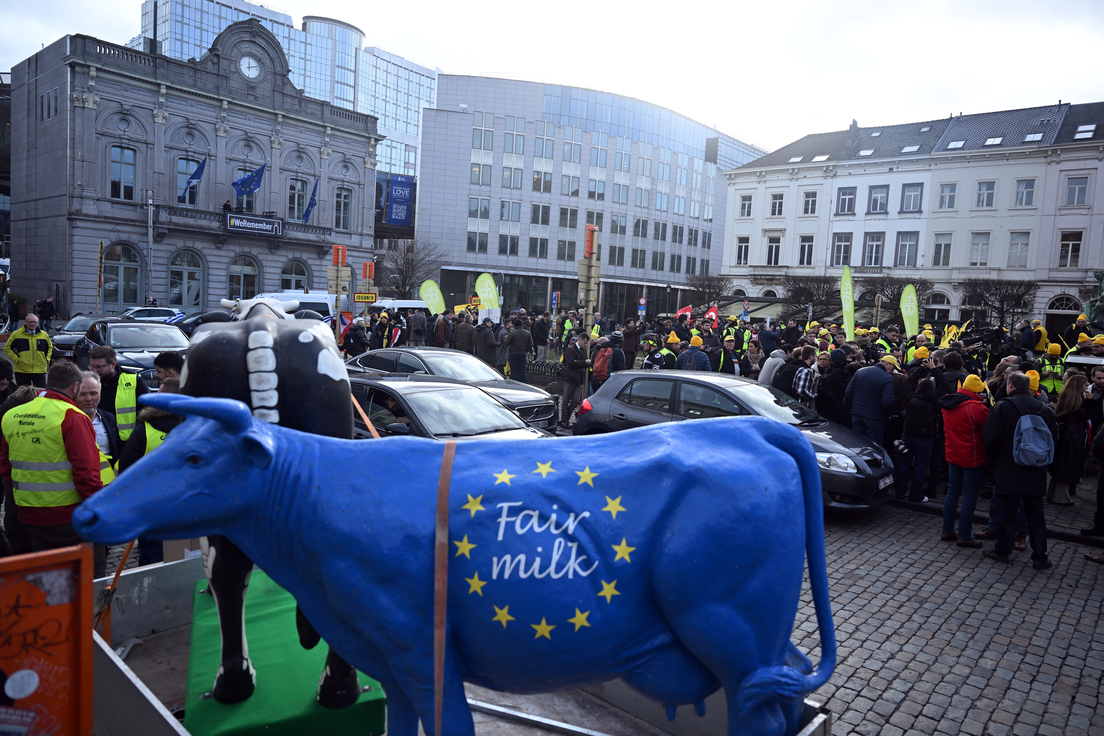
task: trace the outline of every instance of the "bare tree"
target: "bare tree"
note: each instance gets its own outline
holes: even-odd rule
[[[831,276],[788,275],[783,278],[782,286],[785,291],[785,297],[788,301],[779,316],[783,320],[800,317],[804,319],[807,314],[808,303],[813,303],[814,315],[823,312],[828,305],[834,307],[839,304],[839,279]]]
[[[701,275],[693,274],[687,277],[687,287],[692,293],[692,303],[697,307],[707,308],[726,296],[731,296],[734,289],[734,280],[730,277],[718,275]]]
[[[998,326],[1010,328],[1023,318],[1030,317],[1034,309],[1035,298],[1038,290],[1038,283],[1030,280],[977,279],[967,279],[963,282],[966,304],[984,310],[991,321]]]
[[[882,296],[881,327],[892,324],[903,328],[903,316],[900,310],[900,298],[906,286],[911,283],[916,289],[917,301],[922,310],[934,288],[934,284],[930,280],[923,278],[912,278],[908,279],[886,275],[877,275],[860,278],[856,280],[855,290],[856,294],[864,294],[869,293]]]
[[[441,267],[447,260],[447,255],[438,245],[412,240],[391,240],[387,249],[381,252],[376,261],[376,282],[382,289],[393,292],[396,299],[415,299],[421,284],[426,280],[438,278]]]

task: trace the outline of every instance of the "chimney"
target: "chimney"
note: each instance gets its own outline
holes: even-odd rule
[[[847,137],[845,141],[845,148],[851,148],[858,142],[859,134],[859,128],[856,120],[853,119],[849,128]]]

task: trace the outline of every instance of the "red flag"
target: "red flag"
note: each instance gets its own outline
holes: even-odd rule
[[[712,318],[713,322],[713,330],[717,328],[719,323],[718,314],[718,310],[716,304],[706,312],[705,317],[708,318]]]
[[[675,314],[676,320],[680,315],[685,314],[690,315],[691,311],[691,306],[689,305],[678,310]]]

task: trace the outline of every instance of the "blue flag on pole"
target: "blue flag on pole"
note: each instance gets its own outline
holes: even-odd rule
[[[267,164],[262,164],[262,166],[252,172],[233,182],[232,185],[237,197],[242,197],[259,189],[265,168]]]
[[[303,223],[308,223],[311,215],[317,203],[316,197],[318,184],[318,180],[317,178],[308,204],[304,212],[303,219]]]
[[[186,203],[188,191],[192,186],[198,184],[202,177],[207,160],[206,156],[192,174],[188,178],[182,191],[178,198],[178,203]]]

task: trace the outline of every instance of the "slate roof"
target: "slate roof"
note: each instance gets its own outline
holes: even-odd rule
[[[952,119],[937,147],[936,152],[950,151],[989,150],[1021,147],[1025,145],[1052,145],[1070,105],[1067,103],[1056,105],[959,116]],[[1024,141],[1028,134],[1041,134],[1042,138],[1038,141]],[[948,144],[957,141],[965,141],[961,148],[947,149]],[[987,140],[1001,138],[1000,144],[985,145]]]
[[[885,159],[906,156],[919,156],[931,154],[948,125],[949,119],[939,120],[880,127],[860,128],[857,143],[849,149],[840,153],[839,160]],[[903,148],[918,146],[916,151],[904,152]],[[861,154],[865,151],[872,151],[866,155]]]
[[[1104,141],[1104,102],[1069,105],[1069,111],[1058,132],[1054,142],[1059,144],[1098,142]],[[1081,139],[1074,139],[1078,126],[1096,124],[1097,128],[1090,137]]]

